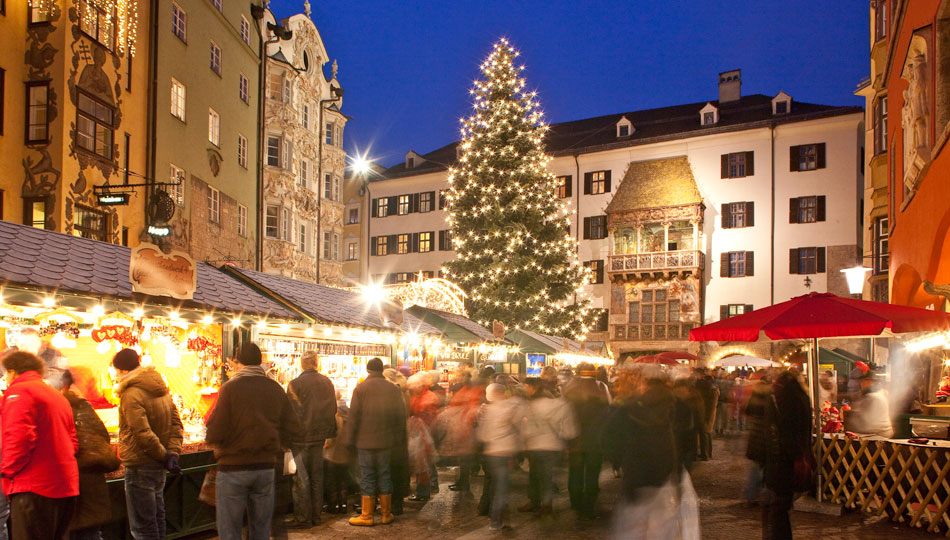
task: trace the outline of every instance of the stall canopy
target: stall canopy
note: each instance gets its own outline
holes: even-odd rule
[[[470,344],[481,343],[508,343],[507,340],[497,340],[491,331],[464,316],[444,311],[418,306],[410,306],[407,311],[413,316],[441,330],[443,334],[443,341],[454,343],[466,343]]]
[[[714,366],[721,367],[779,367],[781,364],[772,361],[767,359],[742,355],[728,355],[716,361]]]
[[[596,341],[583,343],[566,338],[542,334],[528,330],[511,330],[506,335],[507,339],[518,345],[522,351],[537,352],[548,354],[558,354],[562,353],[582,355],[599,356],[604,352],[604,342]]]
[[[208,309],[290,320],[301,319],[299,315],[276,302],[258,293],[238,280],[205,263],[197,263],[197,285],[193,300],[178,300],[166,297],[134,293],[129,278],[130,248],[113,244],[59,233],[0,220],[0,277],[5,287],[18,286],[46,290],[62,294],[73,294],[142,303],[173,305],[177,308]]]
[[[375,330],[389,330],[394,329],[385,324],[379,307],[368,305],[362,296],[355,292],[263,273],[231,266],[222,268],[225,272],[243,281],[252,287],[280,301],[289,307],[319,322],[347,326],[352,326]],[[406,333],[436,336],[442,335],[440,330],[408,313],[404,313],[402,324],[396,328]]]

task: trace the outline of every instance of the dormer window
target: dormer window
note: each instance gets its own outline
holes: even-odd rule
[[[631,122],[624,116],[618,121],[616,125],[617,133],[618,138],[628,137],[633,134],[635,130]]]
[[[710,103],[707,103],[700,112],[701,125],[706,126],[711,126],[716,125],[719,121],[719,109]]]
[[[408,159],[407,157],[406,166],[408,168],[412,168],[415,166],[414,163],[414,159],[413,157],[409,157]]]
[[[405,157],[405,163],[406,169],[411,169],[422,163],[424,160],[414,151],[410,150]]]
[[[779,115],[788,114],[791,109],[791,104],[792,98],[787,93],[781,92],[772,99],[772,111],[773,115]]]

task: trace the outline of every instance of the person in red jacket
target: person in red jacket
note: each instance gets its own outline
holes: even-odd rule
[[[11,514],[10,520],[12,540],[60,540],[66,532],[79,491],[79,476],[76,456],[78,444],[71,406],[63,395],[44,382],[42,374],[44,367],[41,359],[29,352],[17,351],[6,355],[3,360],[8,387],[4,394],[0,411],[2,427],[2,460],[0,464],[3,491],[10,500]]]

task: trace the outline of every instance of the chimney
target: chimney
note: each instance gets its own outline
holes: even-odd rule
[[[719,73],[719,104],[739,100],[741,97],[741,70],[738,69]]]

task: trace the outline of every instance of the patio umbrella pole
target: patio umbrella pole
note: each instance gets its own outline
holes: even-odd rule
[[[822,500],[822,458],[821,419],[820,415],[821,405],[819,402],[820,398],[818,364],[819,366],[819,347],[818,338],[813,338],[812,342],[811,353],[809,356],[809,376],[812,393],[814,425],[817,445],[816,454],[817,471],[816,472],[817,486],[816,499],[819,504]]]

